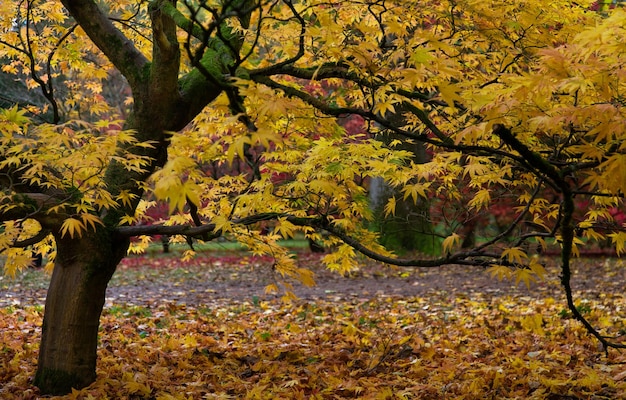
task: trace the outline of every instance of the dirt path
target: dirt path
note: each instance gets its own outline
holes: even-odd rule
[[[213,257],[196,259],[190,264],[182,265],[174,258],[131,258],[121,266],[109,286],[106,305],[129,304],[148,307],[157,307],[165,303],[183,303],[200,307],[235,302],[250,302],[279,299],[281,294],[266,294],[264,288],[276,278],[266,261],[231,256],[227,258]],[[532,285],[530,290],[522,283],[516,284],[511,280],[498,281],[482,269],[460,266],[451,266],[432,269],[394,269],[367,262],[360,270],[345,277],[322,268],[316,255],[300,254],[301,263],[315,271],[317,286],[309,287],[294,283],[293,291],[300,299],[307,300],[322,299],[340,301],[364,301],[368,299],[384,297],[443,296],[540,296],[562,298],[562,291],[559,284],[559,270],[553,265],[548,267],[548,274],[545,281]],[[626,268],[622,259],[595,258],[579,260],[575,263],[573,284],[577,297],[594,298],[604,293],[623,293],[626,281]],[[49,278],[39,271],[30,271],[13,282],[4,276],[0,281],[0,307],[11,305],[43,305]]]

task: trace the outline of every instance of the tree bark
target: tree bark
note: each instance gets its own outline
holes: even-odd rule
[[[96,379],[96,356],[99,321],[104,304],[106,288],[119,262],[126,253],[129,241],[122,239],[116,240],[110,232],[103,228],[96,232],[85,232],[81,238],[65,238],[57,237],[57,257],[46,300],[38,367],[34,382],[43,394],[67,394],[73,388],[84,388]]]
[[[114,25],[95,0],[62,0],[63,4],[91,39],[127,79],[133,92],[134,108],[124,127],[135,130],[135,138],[140,141],[150,141],[156,145],[152,149],[134,148],[134,153],[152,158],[152,162],[142,173],[131,173],[116,162],[110,163],[105,174],[107,189],[113,198],[123,190],[136,195],[136,200],[123,207],[109,209],[101,215],[104,226],[95,231],[83,232],[81,237],[56,237],[57,257],[46,300],[38,367],[34,382],[43,394],[67,394],[74,388],[84,388],[96,379],[96,356],[99,321],[104,304],[106,288],[118,264],[125,255],[129,245],[128,238],[115,234],[120,218],[126,214],[132,215],[143,192],[142,182],[156,169],[167,161],[168,132],[181,130],[208,104],[220,94],[223,88],[195,69],[180,78],[180,53],[176,25],[173,19],[162,11],[169,5],[175,4],[175,0],[152,0],[148,7],[152,28],[153,48],[150,62]],[[232,57],[210,58],[205,62],[229,63]],[[59,226],[49,227],[51,231],[58,232]]]

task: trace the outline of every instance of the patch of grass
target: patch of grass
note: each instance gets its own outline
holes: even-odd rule
[[[211,252],[215,253],[226,252],[246,252],[246,247],[237,242],[231,241],[216,241],[218,240],[204,243],[194,243],[193,245],[196,252]],[[169,248],[169,253],[163,253],[163,248],[161,242],[154,242],[150,244],[146,253],[152,255],[161,254],[165,256],[171,255],[176,256],[189,249],[189,245],[185,243],[170,243]],[[279,241],[280,245],[290,249],[296,250],[307,249],[309,246],[308,240],[303,239],[292,239]]]
[[[590,306],[587,304],[581,304],[577,306],[576,307],[576,308],[581,315],[589,314],[592,310]],[[564,308],[558,313],[559,317],[564,318],[568,318],[572,317],[572,314],[569,309]]]
[[[111,315],[115,317],[142,317],[144,318],[152,316],[152,311],[148,308],[140,306],[113,305],[104,311],[104,312]]]

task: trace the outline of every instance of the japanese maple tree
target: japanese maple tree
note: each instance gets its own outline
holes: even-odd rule
[[[228,234],[256,253],[272,255],[277,273],[312,285],[313,275],[276,243],[299,232],[333,250],[323,259],[329,268],[344,272],[356,267],[357,252],[392,265],[423,267],[460,264],[489,267],[493,276],[507,276],[527,284],[544,274],[540,261],[529,250],[557,244],[561,249],[562,282],[571,312],[607,347],[625,347],[604,337],[575,309],[570,284],[570,260],[585,243],[609,239],[619,255],[625,252],[626,233],[612,211],[622,206],[626,183],[623,80],[626,13],[616,10],[601,16],[579,2],[363,0],[191,0],[171,1],[19,0],[0,4],[0,52],[4,70],[47,98],[44,107],[15,100],[16,106],[0,111],[0,220],[4,222],[0,242],[9,275],[31,263],[31,249],[48,255],[54,266],[46,302],[36,384],[43,393],[65,393],[95,380],[97,336],[106,287],[134,237],[146,246],[151,235],[180,235],[206,241]],[[440,258],[399,258],[385,249],[367,225],[374,215],[368,201],[368,185],[372,178],[383,179],[404,200],[439,199],[449,214],[432,214],[441,244]],[[466,217],[512,199],[516,202],[504,225],[490,236],[476,238],[472,246],[461,247]],[[168,203],[170,218],[161,224],[140,224],[155,198]],[[392,140],[383,141],[347,134],[341,122],[357,115],[369,135],[394,135]],[[241,173],[215,174],[205,167],[239,163]],[[414,164],[410,145],[427,147],[430,159]],[[259,222],[272,221],[274,232],[260,236]],[[398,199],[392,195],[383,210],[394,216]],[[589,209],[576,213],[576,201],[585,198]],[[128,84],[119,86],[118,73]]]

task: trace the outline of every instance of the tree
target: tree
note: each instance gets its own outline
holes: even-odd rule
[[[10,274],[30,263],[32,245],[38,253],[49,253],[55,264],[46,303],[36,384],[43,393],[65,393],[95,380],[98,323],[107,284],[135,236],[146,245],[150,235],[180,235],[207,241],[228,234],[256,253],[271,254],[288,291],[291,277],[311,285],[313,278],[276,241],[300,232],[335,249],[323,259],[329,268],[344,272],[356,266],[356,253],[399,266],[434,267],[453,264],[489,267],[493,276],[508,276],[528,284],[543,274],[543,266],[528,250],[553,244],[561,246],[562,281],[570,310],[605,347],[626,347],[605,338],[576,310],[570,285],[570,260],[582,244],[609,238],[620,255],[626,250],[626,227],[615,222],[609,210],[623,204],[626,181],[623,94],[624,12],[615,11],[605,18],[572,1],[539,2],[370,1],[264,0],[105,2],[86,0],[4,2],[0,8],[0,55],[8,60],[2,71],[27,77],[27,87],[41,91],[47,101],[46,107],[8,108],[2,111],[0,158],[0,219],[3,223],[0,248],[7,255],[5,270]],[[376,234],[366,228],[372,219],[367,186],[372,177],[380,177],[407,200],[436,199],[459,213],[431,214],[443,244],[440,258],[400,259],[380,245]],[[462,219],[512,197],[518,201],[509,224],[489,237],[477,238],[471,248],[461,248]],[[126,79],[131,95],[125,102],[107,102],[101,89],[115,69]],[[352,115],[362,119],[371,135],[389,131],[395,137],[387,142],[348,135],[338,120]],[[142,199],[153,197],[169,204],[170,219],[164,224],[137,225],[152,204]],[[412,163],[411,154],[395,147],[412,143],[424,143],[433,157],[425,163]],[[239,174],[213,175],[202,166],[238,162],[244,166]],[[276,227],[271,235],[259,235],[258,224],[271,219]],[[587,213],[576,214],[575,200],[589,199]],[[40,124],[31,116],[51,112],[51,124]],[[391,216],[396,212],[396,199],[392,195],[383,209]]]
[[[381,178],[373,178],[368,187],[371,205],[374,211],[373,227],[380,236],[379,242],[387,248],[399,253],[410,252],[418,252],[424,254],[431,254],[436,253],[441,243],[434,235],[430,211],[430,203],[423,196],[416,201],[407,197],[396,187],[391,187]],[[412,154],[411,162],[423,163],[428,160],[427,152],[424,145],[409,142],[396,145],[396,149],[404,150]],[[392,133],[379,134],[386,143],[395,139],[402,140]],[[393,214],[385,212],[385,207],[393,196],[395,207]]]

